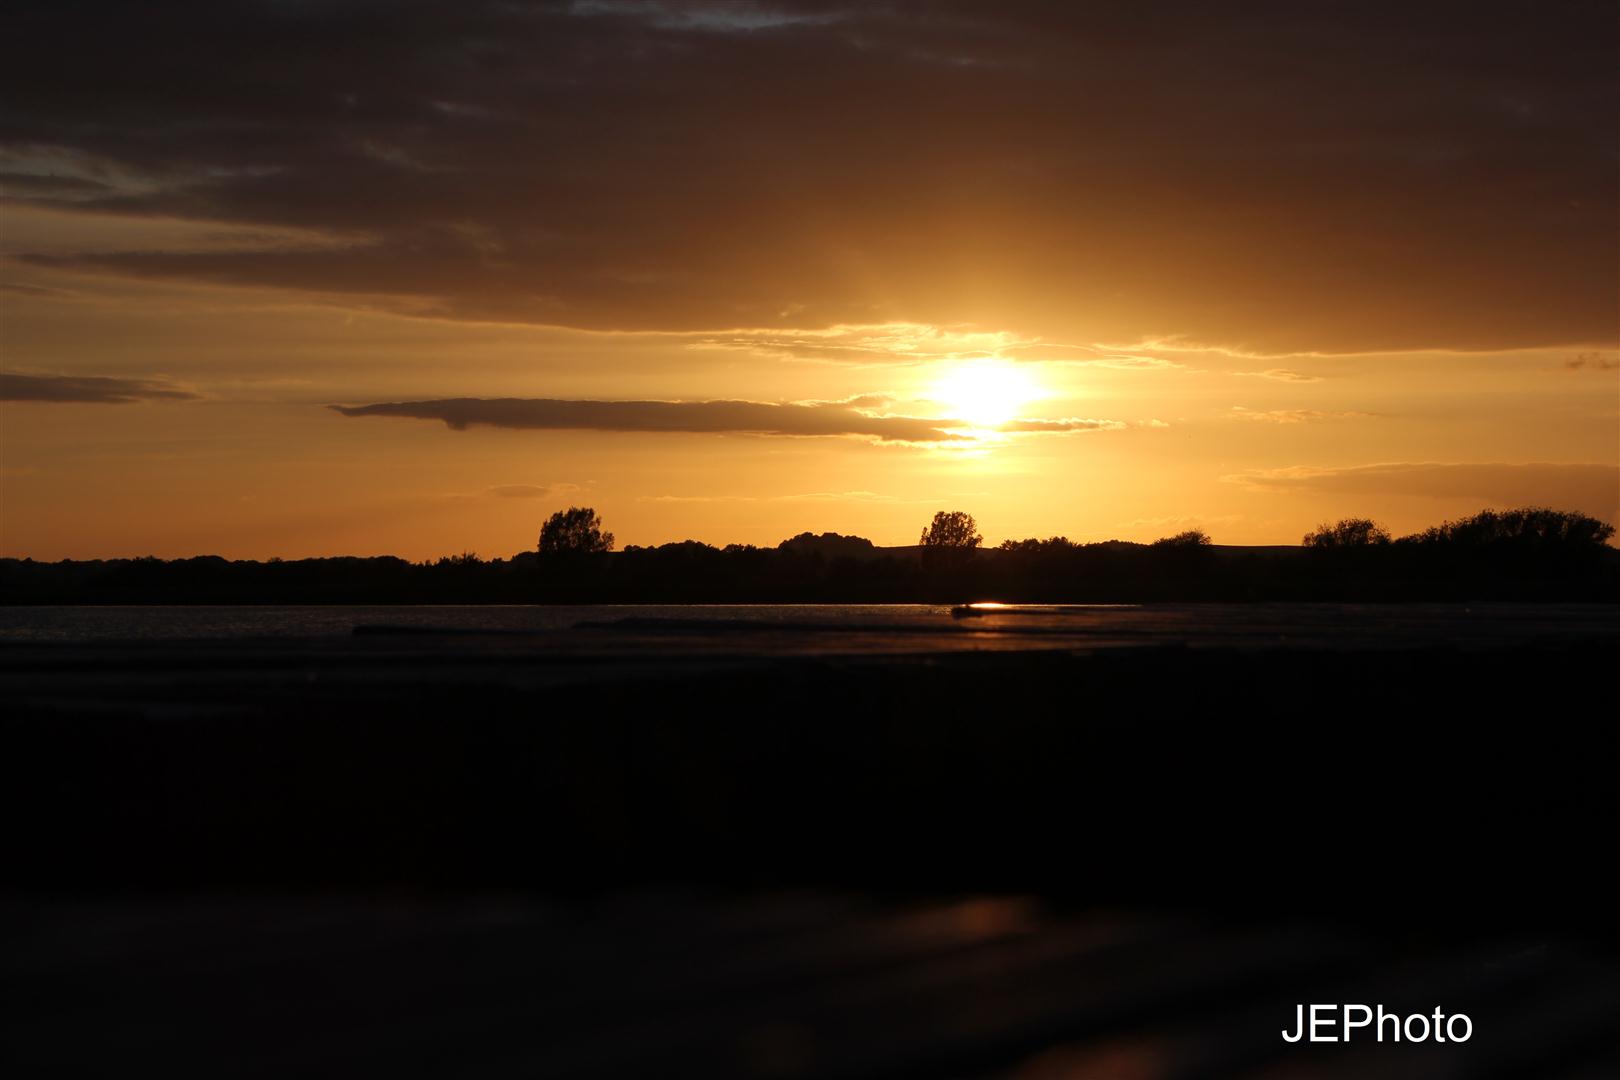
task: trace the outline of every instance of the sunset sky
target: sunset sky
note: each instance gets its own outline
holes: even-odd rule
[[[937,509],[973,512],[988,542],[1031,536],[1146,540],[1194,527],[1230,544],[1292,543],[1325,518],[1373,516],[1400,533],[1489,506],[1543,504],[1620,521],[1620,36],[1613,3],[756,3],[287,0],[82,4],[11,4],[0,32],[0,554],[44,559],[130,556],[509,555],[532,547],[544,517],[566,505],[594,505],[623,545],[683,540],[771,544],[809,528],[908,544]]]

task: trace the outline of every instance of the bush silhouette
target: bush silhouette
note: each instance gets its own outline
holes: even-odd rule
[[[1384,546],[1391,543],[1390,533],[1379,524],[1369,519],[1359,518],[1345,518],[1333,524],[1325,523],[1303,537],[1302,543],[1305,547],[1320,550],[1330,550]]]
[[[1469,517],[1440,524],[1404,540],[1429,545],[1439,544],[1462,548],[1507,547],[1549,550],[1599,549],[1615,534],[1615,527],[1594,517],[1577,512],[1531,507],[1500,511],[1486,510]]]
[[[1160,538],[1154,541],[1151,546],[1155,548],[1166,549],[1188,549],[1195,550],[1211,546],[1212,542],[1210,536],[1201,530],[1194,529],[1181,532],[1172,536]]]
[[[1079,546],[1065,537],[1057,536],[1044,540],[1033,538],[1018,540],[1009,539],[1003,541],[996,550],[1003,552],[1021,555],[1042,555],[1068,553],[1073,551]]]

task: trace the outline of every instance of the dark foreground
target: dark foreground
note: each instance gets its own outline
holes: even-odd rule
[[[858,647],[818,626],[636,623],[538,635],[369,631],[343,640],[9,646],[0,652],[10,893],[3,1044],[27,1075],[97,1075],[154,1062],[171,1074],[1086,1076],[1609,1076],[1620,1068],[1620,982],[1611,880],[1616,814],[1611,702],[1620,619],[1589,607],[1477,627],[1350,613],[1337,633],[1179,635],[1171,628],[1102,635],[1087,616],[945,620],[933,631],[877,627]],[[1368,1002],[1406,1013],[1468,1012],[1477,1031],[1466,1045],[1284,1044],[1295,1002]]]

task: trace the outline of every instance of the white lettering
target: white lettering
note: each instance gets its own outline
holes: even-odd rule
[[[1285,1041],[1292,1043],[1298,1042],[1304,1036],[1303,1004],[1298,1004],[1296,1008],[1296,1021],[1294,1034],[1290,1035],[1286,1028],[1282,1030],[1282,1036]]]

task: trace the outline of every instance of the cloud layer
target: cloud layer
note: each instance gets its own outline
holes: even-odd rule
[[[1382,1],[1330,6],[1273,0],[1232,9],[1184,0],[1117,5],[901,0],[880,4],[464,2],[391,6],[363,0],[294,4],[233,0],[146,5],[18,0],[0,47],[0,168],[11,200],[81,211],[308,230],[324,242],[299,250],[21,252],[23,259],[114,272],[300,289],[456,318],[514,320],[603,329],[712,330],[889,323],[1085,329],[1089,340],[1132,341],[1168,333],[1274,351],[1571,344],[1615,339],[1617,196],[1612,4],[1574,0],[1522,6]]]

